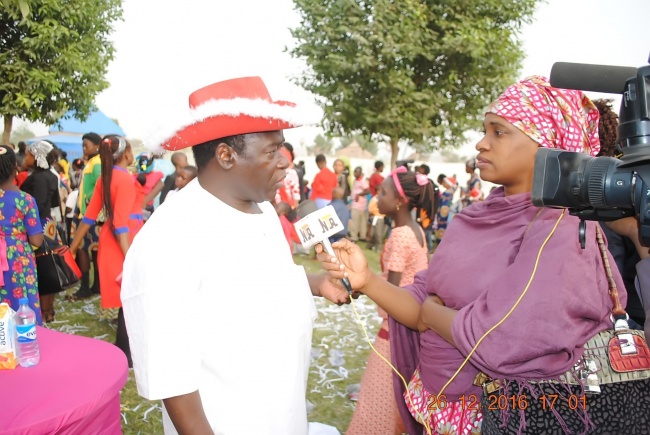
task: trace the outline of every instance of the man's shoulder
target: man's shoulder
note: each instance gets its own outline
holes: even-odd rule
[[[154,212],[146,223],[139,231],[134,239],[131,249],[140,254],[149,256],[168,255],[168,249],[160,247],[161,243],[164,247],[181,246],[191,239],[191,234],[197,225],[192,219],[195,215],[194,211],[186,204],[182,204],[182,198],[173,198],[178,201],[171,203],[165,202]]]
[[[173,194],[173,201],[165,202],[158,207],[152,217],[152,219],[157,216],[172,221],[181,220],[189,225],[193,222],[200,223],[203,217],[209,216],[212,222],[219,220],[222,217],[229,206],[213,197],[203,189],[196,179],[182,189]]]

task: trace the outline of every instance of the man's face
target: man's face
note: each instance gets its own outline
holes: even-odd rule
[[[238,189],[242,199],[255,202],[272,201],[278,188],[282,187],[286,173],[285,169],[289,166],[289,160],[279,151],[285,140],[282,131],[273,131],[246,135],[246,143],[243,153],[239,154],[233,170],[233,185]]]

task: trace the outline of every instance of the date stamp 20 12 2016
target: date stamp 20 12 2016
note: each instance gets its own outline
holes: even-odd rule
[[[474,394],[462,395],[456,401],[452,402],[462,410],[476,410],[480,409],[480,397]],[[442,410],[452,405],[447,400],[444,394],[438,395],[429,395],[427,398],[427,410],[431,411],[436,409]]]
[[[587,410],[587,404],[586,396],[572,394],[567,397],[556,394],[545,394],[535,398],[529,397],[525,395],[502,395],[494,394],[487,397],[487,410],[527,410],[532,401],[536,401],[541,406],[542,410],[552,410],[557,406],[566,401],[567,406],[572,410]],[[461,395],[458,400],[453,402],[463,410],[478,410],[481,406],[480,398],[473,394],[469,395]],[[439,395],[429,395],[427,399],[427,409],[430,411],[438,409],[442,410],[450,405],[444,394]]]

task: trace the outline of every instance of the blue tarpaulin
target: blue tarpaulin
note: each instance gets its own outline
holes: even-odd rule
[[[74,159],[83,157],[82,144],[82,135],[76,135],[56,134],[54,135],[48,135],[29,139],[25,141],[28,144],[41,140],[46,140],[54,143],[57,147],[66,152],[68,161],[72,161]]]
[[[83,122],[76,118],[74,112],[69,112],[56,122],[49,130],[50,135],[28,139],[26,143],[30,144],[39,140],[48,140],[67,153],[68,161],[78,158],[83,157],[82,144],[82,135],[91,132],[97,133],[101,136],[109,134],[114,134],[125,136],[125,133],[119,125],[97,109],[89,115],[86,121]]]
[[[98,110],[93,112],[88,116],[87,120],[83,122],[76,118],[74,112],[68,112],[51,127],[49,131],[50,134],[59,132],[83,134],[90,132],[94,132],[102,136],[109,134],[116,134],[125,137],[125,133],[119,125]]]

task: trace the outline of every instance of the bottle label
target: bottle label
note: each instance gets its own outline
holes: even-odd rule
[[[17,341],[20,343],[33,343],[36,339],[36,324],[29,324],[27,325],[16,325],[17,335]]]

